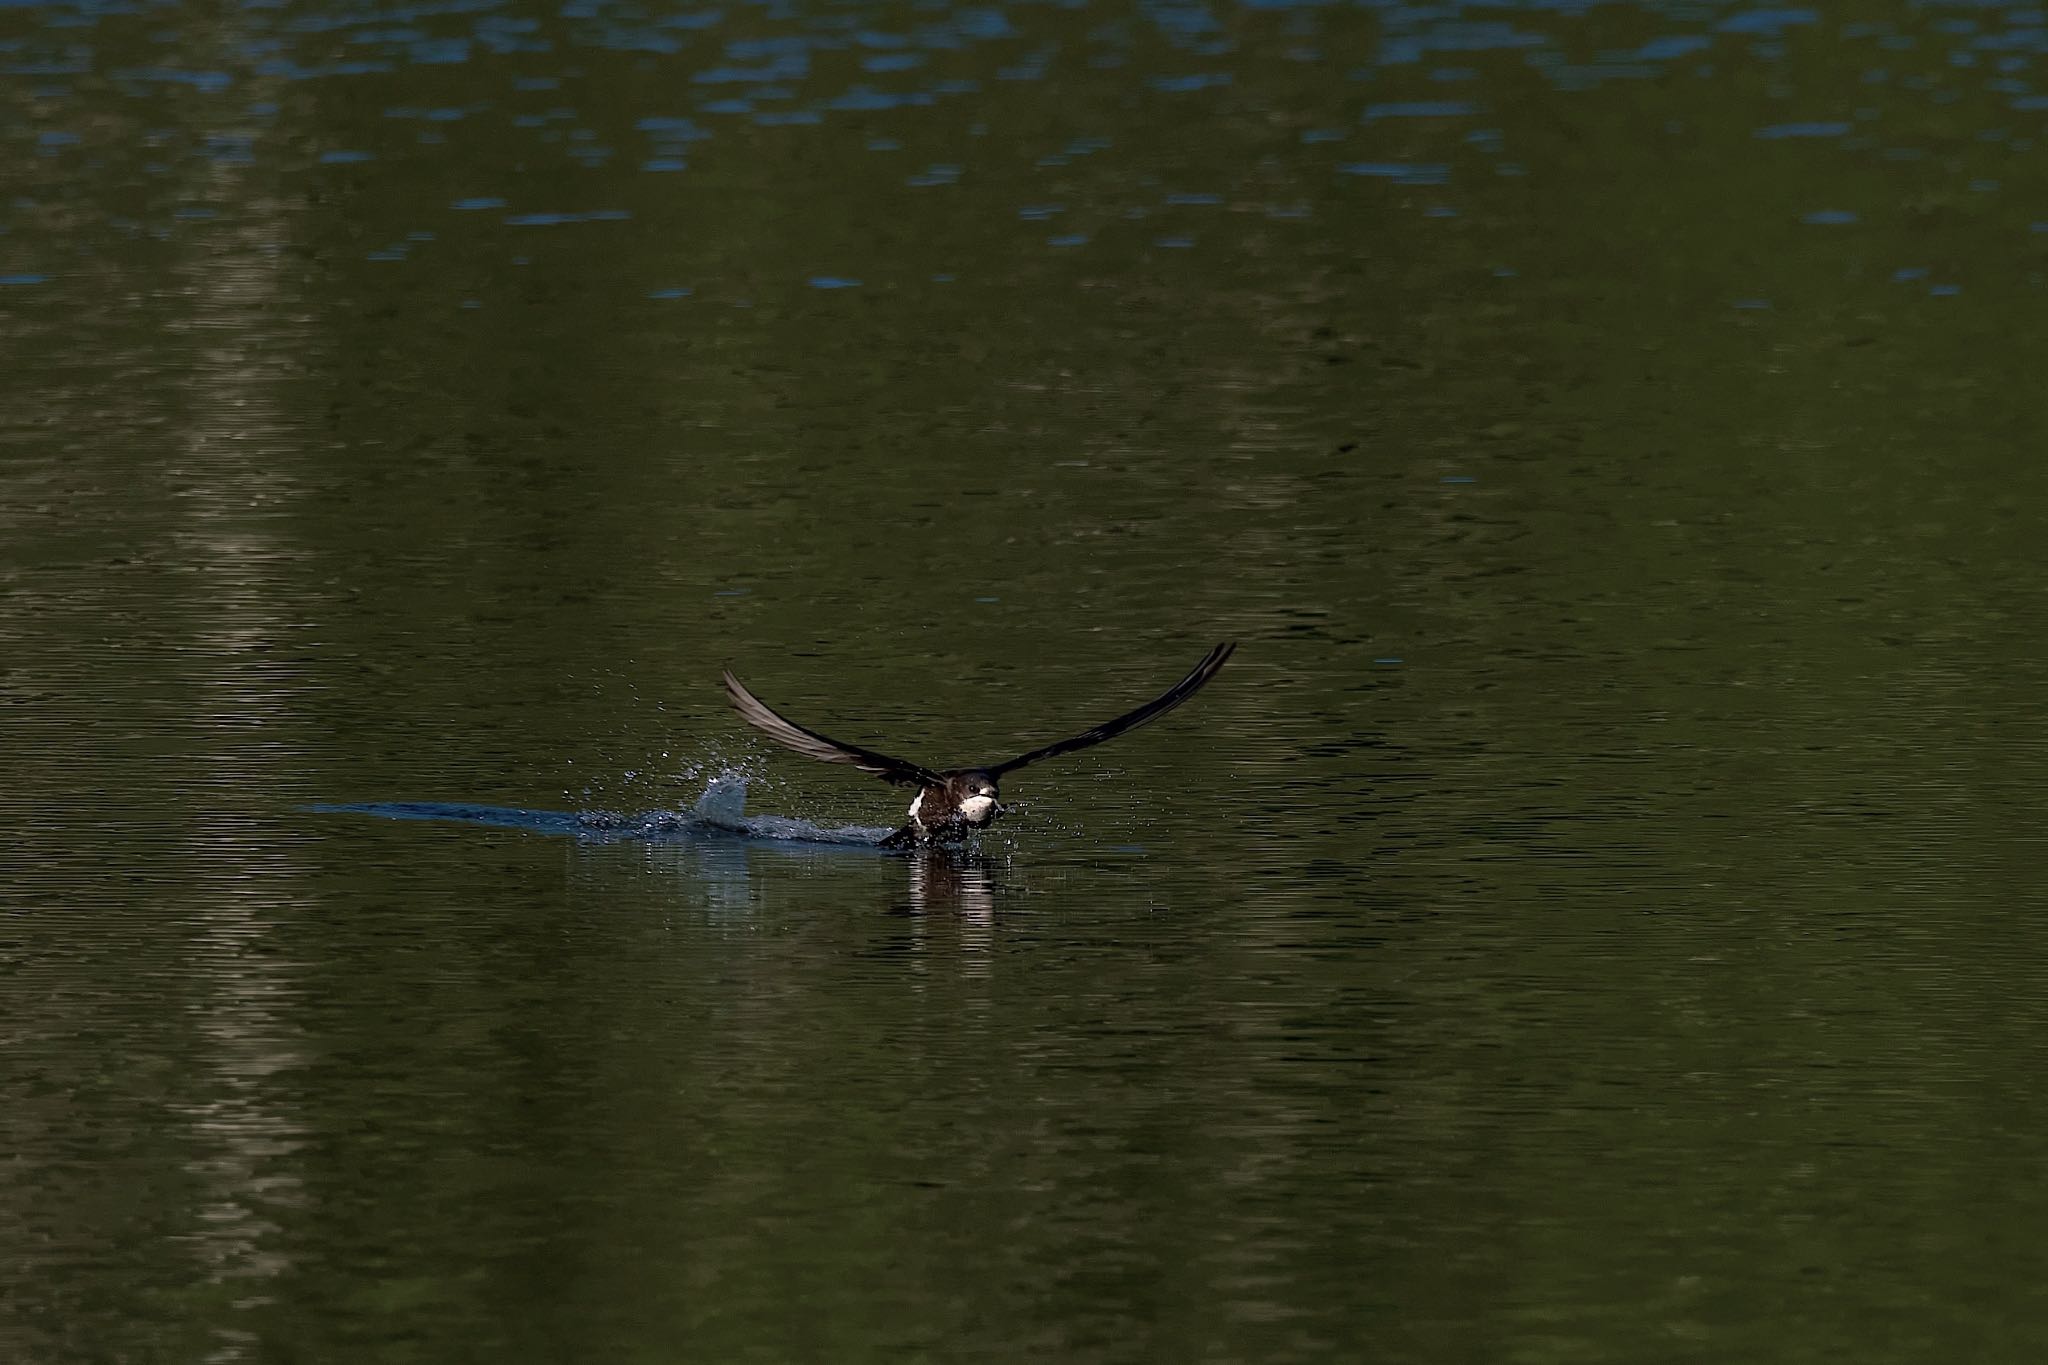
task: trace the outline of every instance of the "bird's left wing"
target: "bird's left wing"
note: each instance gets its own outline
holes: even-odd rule
[[[986,769],[995,777],[1039,761],[1099,744],[1146,724],[1185,702],[1212,679],[1236,649],[1234,641],[1217,644],[1191,672],[1164,693],[1136,709],[1071,738],[1056,742]]]
[[[899,785],[927,785],[943,781],[939,775],[917,764],[839,741],[797,724],[778,714],[753,694],[728,670],[723,673],[723,681],[729,700],[742,719],[782,745],[808,757],[827,762],[849,764]]]

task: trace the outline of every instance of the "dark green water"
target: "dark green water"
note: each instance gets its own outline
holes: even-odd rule
[[[0,17],[0,1356],[9,1361],[2036,1362],[2048,1348],[2048,935],[2042,932],[2044,597],[2048,24],[2028,6],[918,5],[22,4]],[[684,811],[721,772],[747,775],[751,810],[829,824],[894,824],[901,793],[767,747],[723,706],[722,665],[820,729],[945,764],[1012,754],[1151,696],[1221,637],[1244,643],[1216,686],[1154,728],[1006,783],[1017,811],[967,856],[934,862],[765,841],[604,837],[306,811],[307,804],[427,801],[585,814]]]

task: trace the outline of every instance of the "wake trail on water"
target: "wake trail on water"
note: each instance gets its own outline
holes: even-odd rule
[[[322,814],[356,814],[388,819],[447,822],[530,831],[596,842],[627,841],[683,842],[712,838],[849,849],[874,848],[892,831],[890,827],[826,826],[796,817],[745,814],[746,777],[728,773],[712,779],[701,796],[687,812],[655,811],[634,815],[606,812],[563,812],[459,803],[419,802],[319,803],[300,808]]]

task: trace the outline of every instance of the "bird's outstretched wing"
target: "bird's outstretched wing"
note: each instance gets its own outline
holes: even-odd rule
[[[896,784],[915,785],[938,784],[941,776],[917,764],[835,740],[797,724],[780,715],[747,690],[730,671],[723,672],[723,681],[730,702],[744,720],[777,742],[805,756],[827,762],[849,764]]]
[[[1212,679],[1236,649],[1234,641],[1217,644],[1191,672],[1160,696],[1128,713],[1097,726],[1079,735],[1062,740],[985,769],[995,777],[1039,761],[1099,744],[1146,724],[1182,704]]]

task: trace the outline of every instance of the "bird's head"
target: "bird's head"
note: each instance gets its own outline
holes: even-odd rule
[[[981,827],[992,823],[1001,812],[997,784],[992,776],[984,772],[969,772],[960,775],[957,808],[960,818],[970,826]]]

